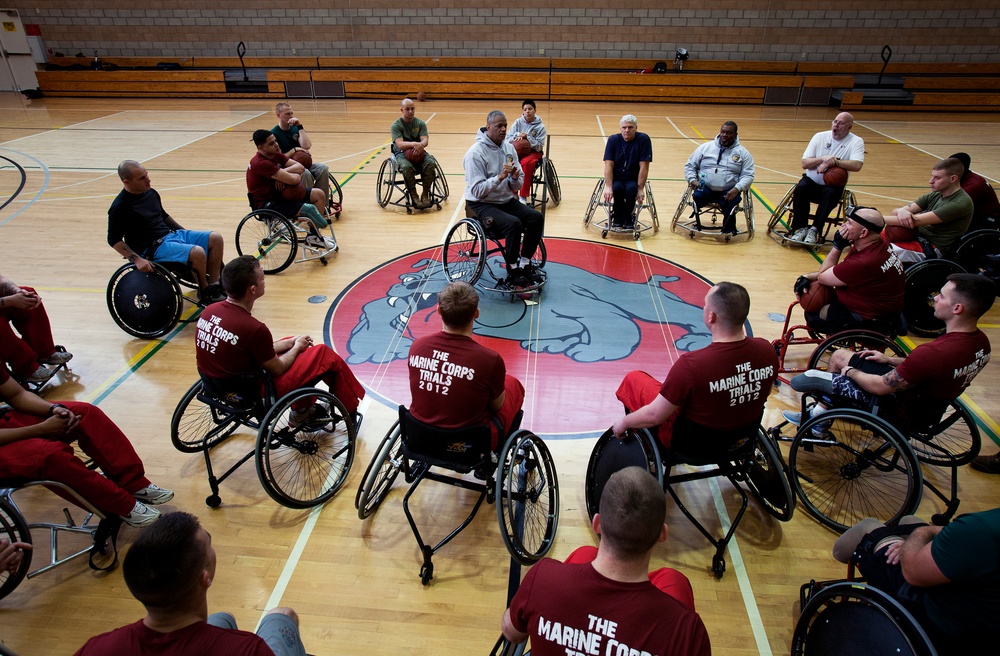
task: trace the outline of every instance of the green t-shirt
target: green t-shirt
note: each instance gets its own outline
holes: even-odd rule
[[[391,125],[392,152],[396,154],[402,151],[395,146],[395,141],[400,138],[409,142],[419,142],[421,137],[428,136],[426,123],[416,117],[408,124],[400,117]]]
[[[296,147],[301,147],[299,143],[299,136],[300,126],[290,126],[287,131],[281,129],[278,124],[271,129],[271,133],[275,135],[277,141],[281,149],[282,153],[286,153]]]
[[[918,227],[919,234],[929,240],[945,254],[950,251],[954,243],[964,235],[968,228],[974,212],[974,206],[972,200],[964,190],[960,189],[949,197],[942,196],[940,192],[931,192],[920,197],[915,202],[924,212],[932,212],[941,219],[941,223]]]

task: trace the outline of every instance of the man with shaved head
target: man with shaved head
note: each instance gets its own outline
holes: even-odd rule
[[[410,98],[403,98],[401,105],[401,117],[391,125],[392,152],[397,166],[404,179],[404,183],[416,209],[427,209],[433,205],[430,194],[435,181],[437,164],[435,158],[425,151],[429,140],[427,126],[425,122],[415,116],[415,104]],[[418,199],[416,191],[416,178],[415,173],[417,166],[421,173],[422,192]],[[407,155],[409,150],[411,154],[408,159]]]

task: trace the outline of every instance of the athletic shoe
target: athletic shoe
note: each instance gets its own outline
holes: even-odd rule
[[[200,299],[203,304],[209,304],[225,300],[227,296],[222,287],[219,283],[213,283],[200,290]]]
[[[127,515],[122,517],[122,521],[129,526],[138,528],[146,526],[156,521],[160,517],[161,513],[157,509],[149,507],[142,502],[137,500],[131,512]]]
[[[307,430],[321,430],[331,419],[322,405],[314,404],[305,410],[292,410],[289,419],[289,428],[296,430],[300,428]]]
[[[524,205],[528,205],[529,203],[528,198],[523,196],[518,196],[519,202]]]
[[[800,228],[786,238],[789,240],[803,242],[808,232],[808,228]]]
[[[305,239],[305,245],[317,250],[332,250],[336,248],[336,242],[330,238],[317,235],[308,235]]]
[[[543,282],[545,278],[540,269],[533,264],[530,263],[522,268],[523,273],[532,283],[539,284]]]
[[[530,279],[522,268],[518,267],[515,267],[508,269],[508,274],[506,280],[507,284],[512,287],[521,287],[530,286],[531,282]]]
[[[1000,453],[999,453],[988,456],[978,456],[970,463],[973,468],[980,471],[991,474],[1000,474]]]
[[[829,430],[832,422],[819,422],[812,427],[811,432],[814,437],[820,439],[830,439],[832,436]],[[802,412],[782,411],[782,416],[791,424],[799,427],[802,423]],[[818,411],[814,409],[810,411],[809,418],[826,411],[820,408]]]
[[[809,227],[807,232],[803,240],[802,240],[804,244],[814,245],[818,243],[819,237],[818,231],[816,227]]]
[[[73,358],[73,354],[66,351],[60,351],[58,350],[47,356],[38,359],[40,364],[57,365],[63,365],[69,362]]]
[[[133,493],[133,496],[139,501],[147,505],[159,505],[169,502],[174,496],[174,492],[157,486],[154,483],[149,485]]]
[[[44,383],[54,376],[56,372],[55,368],[50,369],[42,365],[37,368],[33,373],[26,377],[26,382],[33,383]]]

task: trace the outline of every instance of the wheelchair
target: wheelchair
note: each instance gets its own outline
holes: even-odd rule
[[[170,437],[175,448],[182,453],[203,453],[211,492],[205,502],[210,508],[221,505],[220,484],[248,460],[253,458],[261,485],[274,501],[291,509],[303,509],[321,505],[334,496],[346,480],[354,459],[358,426],[339,400],[330,392],[313,387],[299,388],[277,399],[270,376],[264,376],[263,396],[259,377],[250,376],[227,380],[200,379],[189,388],[175,408],[170,425]],[[231,437],[242,428],[257,432],[255,446],[220,476],[215,475],[210,452],[213,447]],[[292,421],[293,406],[311,402],[320,412],[300,426]]]
[[[20,385],[27,390],[37,394],[55,380],[59,372],[63,371],[66,378],[76,380],[78,376],[72,373],[68,366],[68,362],[55,365],[48,364],[44,366],[52,372],[49,378],[41,381],[30,381],[14,373],[7,363],[0,362],[0,364],[4,365],[9,376],[15,380]],[[62,353],[66,352],[66,348],[61,345],[54,345],[56,353]]]
[[[601,229],[601,238],[606,238],[609,232],[613,234],[623,234],[630,233],[635,240],[639,240],[643,233],[651,230],[654,235],[658,232],[659,224],[651,187],[648,179],[645,185],[645,197],[642,203],[637,202],[633,212],[631,226],[619,227],[613,225],[611,219],[612,204],[603,200],[605,182],[603,178],[598,180],[589,202],[584,219],[584,228],[589,227],[593,221],[595,213],[598,207],[602,207],[606,213],[604,219],[594,222],[595,226]],[[648,211],[650,217],[648,223],[641,220],[640,217],[643,211]]]
[[[982,438],[973,416],[961,399],[950,401],[933,424],[911,429],[904,429],[880,415],[878,405],[870,410],[853,407],[833,407],[802,422],[791,440],[787,459],[789,476],[796,493],[809,513],[826,526],[838,532],[845,531],[869,516],[888,524],[896,523],[905,515],[914,514],[921,501],[922,491],[925,487],[945,503],[945,512],[933,515],[932,523],[943,526],[954,516],[960,502],[957,496],[958,467],[969,463],[979,454]],[[947,494],[922,475],[921,464],[950,468],[950,489]],[[807,417],[818,395],[805,391],[801,403],[802,417]],[[780,431],[788,421],[768,429],[774,441],[786,440]]]
[[[390,205],[405,209],[408,214],[412,214],[418,198],[413,198],[407,189],[394,155],[390,154],[380,167],[377,180],[376,195],[377,202],[382,209]],[[440,211],[442,204],[448,199],[449,191],[447,180],[439,165],[435,162],[435,179],[429,193],[429,197],[436,209]],[[415,189],[422,188],[422,172],[415,169],[416,184]]]
[[[790,227],[792,222],[790,216],[792,214],[793,198],[796,186],[794,183],[780,202],[776,205],[768,223],[767,234],[783,246],[791,244],[806,246],[803,242],[790,239],[791,235]],[[813,252],[819,252],[830,240],[831,231],[836,229],[844,220],[847,206],[857,205],[855,194],[845,187],[841,198],[832,214],[825,222],[821,239],[814,245],[808,245]]]
[[[146,339],[158,338],[170,332],[179,323],[188,324],[197,318],[180,319],[184,302],[189,302],[200,308],[206,307],[197,294],[193,297],[187,295],[181,288],[199,290],[197,275],[187,264],[172,262],[158,263],[152,262],[153,272],[141,272],[133,263],[127,263],[116,270],[108,284],[106,295],[107,306],[114,321],[123,330],[134,337]]]
[[[671,231],[680,234],[685,234],[692,239],[696,236],[710,236],[728,243],[735,237],[745,236],[747,242],[753,239],[755,232],[753,202],[750,190],[742,191],[739,204],[734,211],[735,214],[744,214],[745,230],[737,230],[736,234],[722,233],[723,213],[721,207],[718,203],[708,203],[699,210],[696,206],[693,197],[694,190],[688,186],[685,190],[671,223]],[[689,210],[691,211],[686,220],[681,217]]]
[[[90,554],[90,565],[93,570],[106,571],[113,569],[118,563],[116,539],[120,518],[108,518],[75,490],[64,483],[48,480],[27,481],[23,480],[0,479],[0,536],[12,542],[32,543],[31,529],[46,530],[49,534],[48,563],[32,570],[32,558],[42,556],[42,551],[38,549],[23,552],[19,566],[12,572],[6,570],[0,571],[0,599],[6,597],[25,579],[31,579],[79,557]],[[28,523],[13,497],[17,491],[36,486],[60,489],[80,506],[86,515],[78,525],[67,507],[62,509],[66,521],[61,523],[49,522]],[[66,555],[60,554],[59,539],[61,535],[86,535],[92,544]]]
[[[485,227],[466,202],[466,218],[459,221],[448,231],[443,248],[442,263],[448,282],[463,281],[486,290],[509,294],[511,302],[518,295],[539,294],[548,279],[544,268],[547,256],[543,238],[535,252],[530,261],[541,273],[543,280],[533,286],[513,288],[507,284],[502,238],[495,235],[491,229]]]
[[[532,177],[529,206],[538,209],[544,207],[550,199],[554,206],[558,206],[562,198],[559,180],[555,167],[548,155],[552,136],[548,136],[546,142],[545,156],[540,160],[533,173]]]
[[[332,172],[328,173],[330,192],[327,196],[327,204],[326,202],[327,215],[339,220],[342,212],[343,194],[342,188]]]
[[[530,431],[519,428],[521,417],[519,413],[503,447],[496,454],[490,449],[490,426],[482,425],[459,429],[439,429],[416,420],[404,406],[399,406],[399,417],[380,444],[366,471],[355,501],[360,520],[373,515],[388,495],[397,476],[402,472],[404,479],[410,486],[403,499],[403,510],[423,556],[420,572],[421,582],[426,586],[433,577],[433,555],[469,525],[485,501],[495,505],[503,543],[514,560],[522,565],[530,565],[542,558],[552,546],[558,525],[559,507],[558,482],[554,462],[544,442]],[[434,546],[425,543],[409,509],[409,499],[423,480],[431,480],[476,492],[480,495],[468,517]],[[456,477],[471,472],[484,479],[482,483]],[[452,473],[440,473],[439,468]]]
[[[796,656],[807,654],[815,656],[850,654],[894,654],[902,656],[937,656],[937,652],[928,635],[909,611],[889,595],[876,588],[853,581],[842,581],[825,586],[805,602],[793,633],[791,655]]]
[[[324,267],[328,264],[328,256],[339,251],[332,224],[328,224],[329,237],[324,236],[305,216],[287,218],[272,209],[253,209],[253,198],[248,194],[252,211],[243,218],[238,225],[235,236],[236,250],[239,255],[253,255],[259,260],[265,274],[278,274],[294,262],[303,262],[318,259]],[[331,198],[333,195],[333,179],[331,175]],[[334,216],[339,216],[339,202]],[[300,251],[299,260],[294,259]]]
[[[639,466],[650,472],[671,496],[681,511],[710,542],[716,549],[712,562],[712,570],[716,578],[722,578],[726,568],[724,554],[748,506],[748,497],[742,482],[767,512],[780,521],[790,521],[796,501],[784,472],[784,464],[776,447],[762,427],[756,426],[748,430],[719,433],[716,442],[725,449],[712,455],[703,449],[691,448],[692,453],[681,453],[679,443],[688,442],[682,435],[699,435],[700,442],[704,443],[705,430],[679,417],[674,426],[674,445],[664,454],[654,429],[629,430],[623,440],[618,440],[610,429],[599,438],[590,457],[586,476],[585,489],[587,511],[591,519],[598,512],[600,499],[605,485],[612,474],[628,466]],[[726,476],[741,496],[741,507],[725,535],[717,539],[686,508],[673,488],[676,483]],[[713,465],[712,469],[701,469],[687,473],[671,474],[671,468],[680,464],[698,467]]]

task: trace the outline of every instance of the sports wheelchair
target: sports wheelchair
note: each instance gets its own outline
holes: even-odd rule
[[[9,364],[0,361],[0,365],[5,366],[8,375],[24,388],[32,392],[37,394],[54,380],[60,371],[65,372],[66,379],[78,379],[77,375],[72,373],[68,366],[68,362],[53,365],[49,363],[45,365],[50,373],[49,377],[40,381],[31,381],[18,375],[11,369]],[[56,353],[66,353],[66,348],[61,345],[54,345]]]
[[[497,518],[504,544],[514,560],[523,565],[530,565],[544,556],[552,546],[558,525],[559,507],[558,482],[554,462],[544,442],[528,430],[520,429],[521,412],[517,417],[503,447],[496,453],[490,449],[490,426],[482,425],[459,429],[439,429],[415,420],[404,406],[399,406],[399,417],[380,444],[367,469],[356,497],[359,518],[363,520],[375,513],[388,494],[399,472],[410,486],[403,500],[403,509],[423,556],[420,572],[421,581],[426,586],[433,577],[432,556],[470,524],[484,501],[496,505]],[[465,520],[433,547],[423,541],[409,508],[409,499],[424,479],[447,484],[480,493],[475,505]],[[438,472],[438,468],[459,474],[473,473],[482,483]]]
[[[119,517],[107,517],[74,489],[63,483],[50,480],[27,481],[23,480],[0,479],[0,536],[11,542],[20,542],[32,544],[31,530],[47,530],[49,534],[48,564],[31,571],[32,557],[41,555],[41,550],[24,551],[19,566],[12,572],[5,570],[0,571],[0,600],[11,593],[25,578],[30,579],[84,555],[90,554],[90,565],[93,570],[106,571],[113,569],[118,564],[116,540],[121,521]],[[36,486],[43,486],[50,489],[57,488],[84,510],[85,516],[80,524],[76,523],[68,508],[63,508],[65,521],[60,523],[48,522],[27,523],[13,496],[17,491]],[[66,555],[60,555],[59,544],[60,535],[87,535],[91,544]]]
[[[472,285],[478,285],[486,290],[510,294],[511,302],[516,295],[539,293],[548,280],[544,269],[547,255],[543,238],[530,261],[543,277],[542,281],[531,286],[514,288],[507,284],[502,237],[496,236],[490,226],[486,228],[466,202],[466,218],[459,221],[448,231],[443,248],[442,263],[448,282],[464,281]],[[483,278],[485,272],[488,278]]]
[[[324,267],[328,264],[327,256],[339,251],[331,222],[327,227],[329,237],[324,236],[305,216],[287,218],[278,212],[268,209],[253,209],[253,198],[248,194],[252,211],[241,220],[237,228],[235,238],[237,253],[252,255],[258,258],[265,274],[275,274],[281,272],[295,261],[300,262],[318,259]],[[340,206],[338,202],[334,216],[339,216]],[[294,259],[301,248],[300,259]]]
[[[170,437],[175,448],[182,453],[203,453],[211,492],[205,503],[213,509],[221,504],[220,484],[248,460],[254,458],[258,477],[267,494],[275,501],[289,508],[302,509],[324,504],[339,490],[346,480],[354,459],[358,425],[339,400],[328,391],[312,387],[299,388],[277,399],[272,379],[265,374],[262,396],[260,378],[252,376],[221,380],[203,377],[190,387],[175,408],[170,425]],[[255,447],[219,477],[213,471],[210,451],[213,447],[229,438],[242,427],[257,432]],[[310,403],[313,409],[307,421],[297,425],[292,416],[293,407]]]
[[[841,533],[868,516],[893,525],[906,515],[914,513],[920,502],[924,486],[945,503],[944,512],[933,516],[932,523],[943,526],[954,516],[960,502],[957,496],[958,467],[970,463],[981,449],[981,436],[973,416],[964,403],[957,398],[946,405],[938,418],[928,425],[906,429],[900,419],[886,419],[878,403],[869,410],[856,407],[833,407],[802,422],[791,439],[787,458],[788,474],[797,495],[809,512],[827,527]],[[920,463],[950,468],[950,489],[947,494],[923,476]],[[805,391],[801,403],[802,418],[807,417],[820,395]],[[787,421],[768,430],[774,440],[790,441],[781,432]]]
[[[558,206],[562,198],[559,180],[555,167],[549,156],[551,136],[547,136],[545,154],[535,168],[532,176],[529,206],[539,209],[547,204],[550,199],[554,206]]]
[[[746,236],[745,242],[753,239],[755,232],[753,202],[751,192],[747,190],[741,193],[739,205],[734,209],[734,214],[744,214],[745,230],[739,230],[734,234],[722,232],[724,215],[721,206],[717,203],[708,203],[699,210],[696,206],[693,197],[694,190],[689,185],[685,190],[671,223],[671,230],[676,233],[686,234],[692,239],[696,236],[711,236],[717,239],[721,239],[728,243],[735,237]],[[689,207],[691,211],[686,220],[682,220],[682,216],[687,212]]]
[[[791,239],[791,219],[793,199],[796,186],[794,183],[774,209],[768,223],[767,234],[784,246],[791,244],[806,246],[804,243]],[[829,235],[843,222],[846,215],[846,207],[857,204],[855,194],[845,187],[841,198],[832,214],[825,222],[823,232],[819,241],[813,245],[808,245],[813,252],[818,252],[829,240]]]
[[[726,570],[724,554],[748,506],[748,496],[740,483],[745,483],[751,493],[764,507],[766,511],[780,521],[790,521],[796,501],[784,472],[784,464],[776,447],[762,428],[758,426],[737,431],[711,431],[712,439],[706,439],[706,430],[679,417],[674,426],[674,437],[672,447],[664,453],[653,429],[629,430],[621,441],[609,429],[599,438],[592,452],[588,466],[585,487],[587,511],[591,519],[598,512],[600,499],[605,485],[612,474],[628,466],[638,466],[649,471],[671,496],[681,511],[710,542],[716,549],[712,562],[712,572],[720,579]],[[675,484],[725,475],[741,496],[741,507],[725,535],[717,540],[686,508],[673,488]],[[712,469],[673,474],[670,469],[680,464],[698,467],[713,465]],[[684,439],[685,435],[697,436],[698,440]]]
[[[605,219],[596,221],[594,225],[601,229],[601,238],[606,238],[609,232],[615,234],[631,233],[635,241],[639,239],[643,233],[651,230],[655,235],[658,231],[659,225],[654,199],[649,181],[645,183],[645,197],[642,203],[637,202],[633,211],[631,226],[622,227],[614,226],[611,219],[612,203],[604,202],[603,195],[605,183],[603,178],[598,180],[588,205],[584,219],[584,228],[589,227],[599,206],[605,210]],[[648,223],[641,220],[640,216],[643,211],[648,211],[650,218]]]
[[[394,155],[390,154],[380,167],[377,180],[376,197],[379,206],[384,208],[389,205],[404,208],[408,214],[412,214],[417,198],[413,198],[407,189]],[[435,161],[435,177],[434,182],[429,191],[429,197],[436,209],[440,210],[442,205],[447,199],[449,195],[448,183],[443,171]],[[422,188],[422,172],[415,168],[416,187]]]
[[[121,266],[112,276],[107,288],[106,297],[107,306],[115,323],[127,333],[135,337],[149,339],[160,337],[170,332],[179,322],[186,324],[196,320],[195,318],[181,319],[183,305],[185,301],[204,308],[206,303],[202,302],[199,295],[192,297],[182,292],[182,287],[197,291],[199,287],[197,275],[191,267],[186,264],[171,262],[157,263],[152,261],[153,272],[141,272],[132,262]]]

